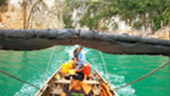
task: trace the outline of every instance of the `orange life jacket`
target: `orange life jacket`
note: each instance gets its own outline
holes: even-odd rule
[[[91,90],[94,91],[92,89],[89,85],[82,82],[82,88],[86,96],[87,95],[88,95]],[[69,86],[69,91],[68,89],[69,93],[71,91],[73,87],[70,85]],[[94,94],[93,96],[95,96]],[[95,92],[93,92],[93,93],[94,93]]]
[[[101,85],[101,89],[100,93],[101,95],[99,96],[114,96],[114,94],[112,93],[107,85],[108,84],[102,83]]]

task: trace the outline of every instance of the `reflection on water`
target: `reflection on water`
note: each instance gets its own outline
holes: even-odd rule
[[[117,55],[105,54],[103,53],[104,58],[108,72],[109,79],[111,83],[112,88],[116,88],[134,80],[147,73],[159,66],[170,59],[168,57],[158,56],[151,56],[143,55],[145,56],[140,55],[136,56],[137,55]],[[22,52],[10,51],[0,51],[0,68],[22,79],[32,83],[40,87],[43,85],[43,80],[48,61],[51,54],[53,48],[43,50],[39,51],[32,51],[30,52],[26,51]],[[139,82],[127,87],[120,90],[117,92],[122,96],[162,96],[163,93],[166,96],[170,96],[170,91],[169,93],[170,87],[170,66],[167,66],[149,77]],[[38,90],[30,86],[17,81],[11,78],[0,73],[0,96],[33,96],[36,92]],[[74,50],[75,46],[69,47],[57,46],[56,49],[54,56],[50,65],[48,76],[49,77],[55,72],[64,61],[69,60],[72,55],[72,51]],[[104,78],[108,81],[106,73],[100,56],[99,51],[94,50],[92,49],[84,48],[84,52],[86,55],[87,60],[94,65],[94,66]]]

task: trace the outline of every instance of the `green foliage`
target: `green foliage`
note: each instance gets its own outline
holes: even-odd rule
[[[170,0],[167,0],[166,4],[164,5],[166,6],[163,12],[162,11],[162,16],[164,21],[164,25],[169,24],[170,24]]]
[[[75,10],[73,9],[76,9],[80,7],[81,7],[81,2],[78,2],[74,0],[65,0],[65,2],[62,13],[63,14],[62,19],[63,17],[64,24],[65,26],[63,27],[68,28],[74,28],[74,26],[72,26],[73,20],[71,19],[73,11]]]
[[[71,17],[69,16],[63,16],[63,20],[65,25],[65,28],[73,28],[72,23]]]
[[[7,0],[0,0],[0,6],[6,4],[7,2]]]
[[[163,22],[165,26],[166,25],[170,24],[170,0],[107,0],[107,2],[104,0],[92,1],[88,0],[90,1],[86,2],[87,10],[83,15],[80,21],[78,22],[82,25],[80,26],[86,26],[90,28],[91,29],[97,29],[98,25],[98,21],[102,19],[103,20],[110,20],[110,18],[114,16],[119,15],[121,19],[126,21],[126,23],[131,25],[138,29],[143,26],[147,26],[152,23],[153,20],[154,29],[159,29],[161,26],[161,22]],[[67,0],[67,3],[71,4],[72,7],[68,9],[75,9],[81,7],[81,3],[83,2],[75,1],[74,4],[72,0],[70,2]],[[72,20],[68,20],[69,18],[65,21],[69,21],[70,23],[66,23],[71,25],[71,21]],[[68,17],[72,14],[67,14],[66,17],[68,16]],[[134,21],[138,18],[140,19],[138,21]],[[105,28],[107,28],[106,26]]]

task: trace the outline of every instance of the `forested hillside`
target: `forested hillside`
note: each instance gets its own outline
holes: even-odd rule
[[[29,29],[36,28],[40,29],[45,28],[60,28],[58,29],[66,28],[70,28],[81,29],[101,31],[108,32],[128,34],[133,35],[148,36],[158,34],[161,30],[165,31],[166,37],[169,30],[170,22],[170,0],[49,0],[48,2],[45,0],[14,0],[0,0],[0,28],[7,28],[22,29],[20,28]]]

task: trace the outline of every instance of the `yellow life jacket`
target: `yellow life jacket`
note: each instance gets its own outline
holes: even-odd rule
[[[63,74],[67,74],[69,71],[68,65],[65,63],[64,64],[63,63],[61,67],[61,71]]]
[[[68,65],[69,69],[73,69],[73,65],[74,61],[73,60],[69,60],[68,63]]]

